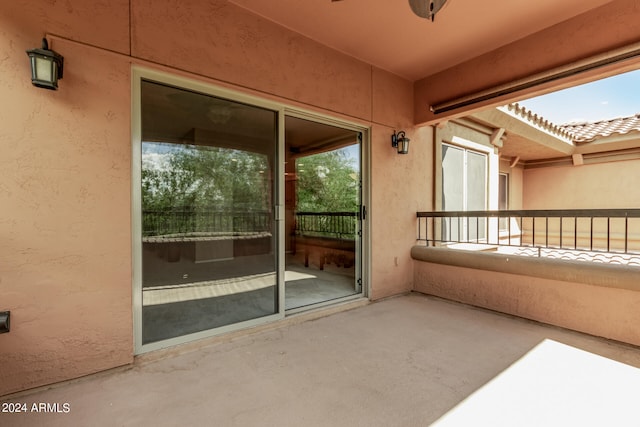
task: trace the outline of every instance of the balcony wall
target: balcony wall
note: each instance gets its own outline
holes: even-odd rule
[[[637,327],[640,321],[640,287],[638,267],[615,266],[604,264],[564,261],[465,251],[418,246],[411,249],[414,260],[414,290],[423,293],[457,301],[472,305],[635,345],[640,345],[640,331]]]

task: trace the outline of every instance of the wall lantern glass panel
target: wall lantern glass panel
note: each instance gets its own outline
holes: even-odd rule
[[[41,48],[28,50],[27,53],[30,59],[32,84],[37,87],[53,90],[57,90],[58,86],[58,80],[62,79],[64,59],[61,55],[54,51],[49,49],[47,39],[43,38]]]

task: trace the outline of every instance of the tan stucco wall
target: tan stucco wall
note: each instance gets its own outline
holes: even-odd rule
[[[637,268],[547,260],[532,258],[421,247],[413,247],[415,291],[477,306],[640,346],[640,330],[636,327],[640,321],[640,311],[636,310],[640,302],[640,290],[636,280]]]
[[[523,184],[524,170],[521,166],[510,167],[510,161],[506,159],[501,158],[499,164],[499,172],[508,174],[508,209],[513,210],[519,210],[523,209]]]
[[[25,49],[38,46],[45,30],[64,32],[65,23],[78,23],[71,36],[119,49],[127,27],[115,24],[127,14],[113,13],[100,6],[76,2],[77,7],[51,7],[50,2],[24,2],[24,10],[18,11],[18,4],[4,1],[0,7],[0,77],[0,119],[0,309],[11,310],[11,332],[0,336],[0,394],[82,375],[130,362],[132,357],[131,304],[130,178],[131,174],[129,63],[107,53],[78,45],[55,43],[52,47],[66,55],[64,79],[58,92],[34,89],[29,80],[30,72]],[[104,11],[104,20],[115,23],[113,27],[90,22],[98,11]]]
[[[528,169],[524,170],[524,209],[587,209],[640,208],[640,192],[637,187],[640,180],[640,160],[629,160],[616,162],[593,164],[587,164],[579,166],[563,166]]]
[[[525,169],[523,179],[524,209],[621,209],[640,208],[640,194],[637,190],[637,184],[640,180],[640,159],[614,162],[587,164],[576,166],[559,166],[530,169]],[[634,218],[625,223],[624,218],[612,219],[609,223],[604,219],[595,219],[591,228],[587,218],[578,221],[578,246],[585,248],[593,247],[605,250],[610,249],[623,252],[626,246],[627,250],[636,251],[640,250],[640,219]],[[573,247],[573,233],[574,225],[572,221],[563,221],[563,245]],[[560,241],[559,218],[549,222],[549,243],[558,245]],[[536,232],[536,241],[542,241],[547,238],[544,234],[544,227],[539,223]],[[531,235],[531,226],[525,226],[525,233]]]
[[[380,298],[412,289],[413,281],[409,249],[415,240],[416,211],[431,208],[432,128],[413,129],[413,87],[410,82],[327,48],[223,1],[118,0],[110,2],[71,0],[66,2],[34,1],[0,3],[0,119],[0,207],[0,310],[12,310],[12,332],[0,335],[0,395],[79,376],[129,363],[133,361],[131,231],[131,64],[142,65],[217,84],[372,127],[371,137],[372,203],[369,207],[372,250],[371,298]],[[55,34],[51,47],[65,56],[65,73],[58,92],[35,89],[30,82],[26,49],[38,47],[45,32]],[[412,140],[410,155],[398,156],[390,145],[392,130],[404,129]],[[129,2],[132,14],[129,27]]]
[[[373,206],[371,211],[372,243],[372,287],[371,298],[376,299],[411,290],[413,285],[412,262],[410,252],[411,246],[415,243],[417,226],[416,211],[431,210],[432,167],[433,160],[432,127],[425,127],[412,130],[411,134],[412,138],[409,155],[396,155],[388,137],[389,130],[381,126],[374,126],[373,131],[374,136],[373,145],[382,148],[374,149],[372,161],[372,198]]]

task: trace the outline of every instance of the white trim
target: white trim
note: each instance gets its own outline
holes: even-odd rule
[[[254,327],[275,321],[281,320],[285,317],[280,313],[274,314],[227,325],[212,329],[205,330],[164,340],[146,344],[141,344],[141,340],[136,343],[136,349],[140,348],[140,351],[136,351],[135,355],[141,354],[187,343],[197,340],[211,337],[231,332],[242,329]]]
[[[142,259],[142,239],[136,237],[141,235],[142,226],[140,213],[141,209],[141,128],[141,78],[137,69],[133,66],[132,73],[131,115],[132,149],[131,180],[132,182],[131,197],[132,260],[132,287],[134,354],[139,354],[143,352],[142,345]]]
[[[363,125],[357,122],[348,120],[338,119],[330,115],[296,107],[284,106],[284,115],[292,117],[307,120],[340,128],[357,132],[363,132],[368,131],[369,127]],[[363,144],[364,142],[364,134],[363,136]]]
[[[285,146],[285,117],[284,108],[279,108],[277,136],[278,136],[275,173],[277,174],[275,178],[276,206],[278,220],[276,221],[277,233],[276,249],[278,255],[277,260],[278,304],[278,311],[283,319],[285,315],[285,282],[284,277],[286,256],[285,252],[286,244],[285,238],[286,234],[285,225],[285,216],[283,213],[285,205]]]
[[[479,152],[483,154],[489,154],[494,152],[493,146],[489,146],[474,142],[457,136],[452,136],[450,145],[455,145],[465,149]],[[447,143],[445,140],[441,143]]]
[[[133,74],[139,76],[139,78],[152,80],[161,83],[174,86],[178,88],[191,90],[197,92],[218,97],[267,109],[274,111],[281,111],[284,107],[282,104],[242,92],[237,90],[233,90],[213,83],[209,83],[183,76],[136,65],[133,65]]]
[[[468,153],[471,152],[481,156],[485,156],[485,172],[484,176],[485,196],[485,205],[483,210],[488,209],[490,196],[489,175],[490,177],[490,152],[488,151],[480,152],[474,148],[481,145],[474,143],[468,144],[471,146],[476,146],[473,148],[469,148],[463,145],[449,143],[442,141],[440,146],[448,146],[463,151],[463,168],[462,172],[463,176],[462,178],[463,186],[463,210],[469,210],[467,205],[468,199],[467,177],[468,169]],[[442,156],[439,161],[441,166],[440,171],[442,175]],[[454,137],[453,139],[463,140],[463,139]],[[442,210],[442,203],[440,206],[440,210]]]
[[[335,305],[352,301],[361,299],[367,297],[362,293],[359,293],[351,295],[317,303],[302,306],[293,308],[286,310],[286,317],[297,314],[306,312],[312,310],[318,309]]]

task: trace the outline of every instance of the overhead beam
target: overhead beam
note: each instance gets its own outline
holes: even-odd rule
[[[493,131],[490,137],[490,143],[494,146],[500,149],[503,145],[502,138],[503,134],[504,136],[505,128],[498,128]]]
[[[574,167],[575,166],[580,166],[584,164],[584,159],[582,154],[576,153],[577,154],[572,154],[572,159]]]

